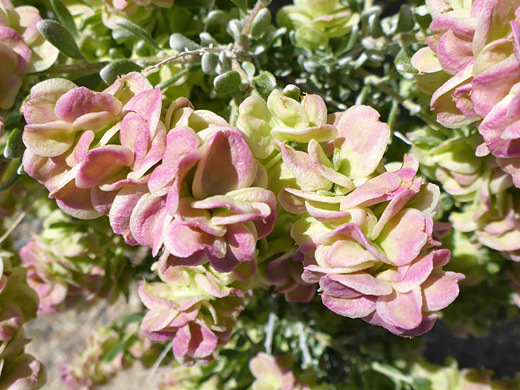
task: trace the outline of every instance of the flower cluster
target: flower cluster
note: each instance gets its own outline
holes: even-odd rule
[[[220,389],[218,377],[214,376],[206,380],[202,381],[203,373],[200,366],[192,366],[188,367],[184,366],[173,366],[162,372],[159,381],[158,390],[216,390]]]
[[[402,166],[384,167],[381,162],[390,136],[389,126],[379,121],[377,111],[365,106],[354,106],[346,111],[328,115],[323,100],[315,95],[306,95],[301,103],[274,90],[266,102],[256,97],[248,98],[239,108],[240,115],[238,124],[245,132],[258,157],[270,158],[271,167],[268,172],[272,185],[280,203],[287,212],[299,215],[300,219],[292,227],[291,234],[305,257],[303,279],[307,283],[319,282],[323,303],[333,311],[346,317],[361,318],[370,323],[382,326],[394,333],[405,336],[422,334],[432,327],[438,311],[450,304],[458,294],[458,283],[464,275],[441,270],[449,259],[449,251],[435,248],[441,245],[434,236],[437,228],[432,219],[438,207],[439,189],[417,177],[418,161],[407,155]]]
[[[445,139],[434,131],[426,129],[421,129],[407,134],[413,145],[414,154],[418,157],[424,172],[430,177],[439,181],[442,185],[443,190],[462,206],[460,211],[455,211],[450,214],[450,219],[456,232],[470,234],[472,240],[487,247],[501,252],[506,257],[517,260],[520,247],[518,240],[520,232],[520,215],[515,195],[517,191],[514,187],[511,177],[497,166],[496,161],[492,156],[478,157],[474,155],[474,150],[482,139],[478,133],[468,138],[455,135],[451,138]],[[459,244],[463,245],[463,240],[456,240]]]
[[[130,322],[125,325],[114,324],[110,327],[104,326],[97,328],[91,333],[86,341],[86,348],[80,353],[76,354],[75,358],[70,362],[63,364],[60,368],[62,379],[67,386],[68,390],[74,390],[95,389],[113,379],[119,372],[132,366],[135,362],[139,361],[146,367],[150,367],[157,359],[162,349],[160,344],[150,342],[144,335],[135,322]],[[124,348],[120,347],[124,342]]]
[[[418,51],[412,59],[413,66],[420,72],[415,79],[425,92],[433,93],[430,106],[437,114],[437,121],[448,128],[458,128],[478,121],[478,129],[485,142],[476,152],[480,155],[493,154],[499,166],[506,172],[512,176],[515,186],[520,187],[520,170],[518,166],[518,153],[519,137],[516,125],[520,115],[517,111],[519,73],[520,67],[520,1],[483,1],[455,2],[442,0],[427,2],[428,9],[434,19],[430,27],[433,35],[427,39],[428,46]]]
[[[286,27],[293,31],[293,38],[296,45],[303,47],[309,50],[328,49],[330,39],[344,36],[350,32],[353,26],[359,22],[360,16],[349,8],[337,1],[333,0],[320,1],[312,0],[296,0],[293,5],[288,5],[281,8],[277,15],[277,21],[278,25]]]
[[[104,92],[97,93],[62,79],[49,80],[34,86],[24,112],[27,122],[23,138],[28,150],[24,156],[26,171],[46,186],[63,210],[76,217],[89,220],[108,213],[113,230],[124,237],[128,245],[140,244],[152,248],[155,256],[165,246],[160,265],[163,269],[170,265],[197,265],[209,261],[219,271],[229,272],[242,263],[254,263],[256,240],[270,233],[275,217],[276,201],[272,193],[264,188],[267,183],[265,171],[252,155],[242,133],[228,124],[224,119],[208,111],[194,109],[186,99],[180,98],[171,105],[163,122],[160,89],[153,89],[144,77],[134,73],[118,80]]]
[[[290,356],[281,356],[276,358],[265,353],[260,353],[250,360],[249,365],[250,370],[255,379],[252,385],[252,390],[272,389],[281,390],[310,390],[311,388],[304,382],[298,379],[292,369],[292,361]]]
[[[46,371],[44,366],[31,355],[24,353],[25,346],[30,340],[26,338],[23,327],[24,323],[35,318],[38,304],[38,296],[27,284],[25,280],[26,271],[21,267],[11,265],[10,254],[3,251],[0,254],[0,360],[1,364],[0,371],[0,388],[7,389],[17,389],[36,390],[41,388],[46,383]]]
[[[119,236],[115,236],[106,220],[98,220],[94,223],[75,220],[59,210],[55,210],[44,220],[42,233],[33,235],[32,239],[20,250],[20,256],[24,265],[27,269],[27,283],[38,293],[40,300],[40,310],[44,313],[53,313],[66,304],[70,305],[80,297],[82,302],[92,303],[101,297],[111,301],[115,300],[121,292],[125,290],[130,280],[128,260],[124,253],[125,247]]]
[[[11,0],[0,0],[0,61],[2,65],[0,72],[0,109],[7,109],[11,108],[22,85],[24,76],[29,72],[35,72],[44,70],[50,67],[56,60],[59,52],[55,47],[43,39],[35,25],[42,20],[37,9],[29,6],[14,7]],[[3,122],[0,116],[0,129]]]
[[[230,282],[226,276],[203,266],[189,267],[178,266],[169,268],[164,272],[159,273],[161,281],[152,283],[142,282],[139,289],[140,298],[149,311],[143,320],[142,328],[146,335],[152,339],[159,342],[173,340],[173,352],[176,359],[185,365],[192,365],[196,362],[208,362],[214,359],[214,352],[217,347],[226,344],[231,336],[235,321],[239,314],[243,309],[242,293],[238,290],[228,286]]]
[[[501,390],[516,389],[520,384],[520,375],[514,378],[492,379],[493,372],[488,370],[467,369],[459,369],[456,361],[452,360],[445,366],[440,366],[429,363],[423,360],[412,365],[410,372],[410,376],[416,380],[421,380],[427,385],[435,386],[432,388],[456,390]]]

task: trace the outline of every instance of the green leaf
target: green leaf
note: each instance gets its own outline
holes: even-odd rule
[[[85,60],[85,59],[71,34],[64,26],[57,22],[52,20],[43,20],[37,23],[37,28],[44,38],[58,49],[62,53],[68,57],[80,60]]]
[[[183,69],[176,74],[171,78],[160,83],[155,86],[156,88],[165,89],[177,82],[180,79],[185,75],[190,72],[190,69]]]
[[[243,11],[247,11],[247,8],[248,4],[247,0],[231,0],[239,9]]]
[[[403,4],[400,8],[396,30],[396,32],[402,32],[411,31],[414,27],[415,23],[412,10],[407,5]]]
[[[219,63],[219,58],[217,54],[213,53],[204,53],[201,60],[201,64],[202,70],[205,74],[210,75],[216,75],[217,73],[217,67]]]
[[[0,191],[3,191],[9,188],[13,184],[14,184],[20,175],[21,174],[20,169],[22,165],[22,158],[17,158],[15,159],[11,159],[9,163],[7,168],[0,179]]]
[[[256,70],[255,66],[252,62],[248,61],[243,61],[241,64],[242,69],[244,70],[248,77],[250,77],[250,78],[254,76]]]
[[[183,35],[178,33],[175,33],[170,36],[169,44],[171,49],[181,52],[188,51],[192,51],[197,50],[202,47],[196,43]]]
[[[413,385],[415,390],[431,390],[433,389],[431,381],[425,378],[414,378],[413,381]]]
[[[102,80],[99,74],[100,73],[90,73],[92,74],[82,75],[72,80],[77,86],[82,86],[92,90],[97,90],[100,86],[102,82]]]
[[[25,146],[22,140],[23,130],[19,128],[15,128],[15,129],[11,131],[7,139],[5,146],[4,153],[4,157],[9,159],[18,157],[22,156],[25,150]]]
[[[258,13],[254,19],[251,26],[251,36],[255,39],[261,38],[267,31],[268,27],[270,26],[271,20],[271,14],[268,8],[262,8]]]
[[[127,30],[136,36],[142,39],[151,47],[157,50],[162,50],[161,48],[147,32],[137,25],[130,21],[123,18],[119,18],[116,22],[117,25]]]
[[[119,322],[120,327],[124,327],[130,323],[139,322],[143,319],[143,314],[141,313],[133,313],[123,317]]]
[[[132,334],[128,334],[130,335],[127,335],[116,344],[108,353],[102,360],[104,362],[109,362],[113,360],[119,353],[124,352],[126,348],[126,344],[127,344]]]
[[[214,80],[214,87],[216,92],[220,94],[229,94],[233,92],[238,89],[241,83],[241,79],[239,73],[232,70],[218,76]]]
[[[399,73],[403,75],[416,74],[419,72],[412,66],[411,59],[408,55],[405,49],[401,49],[395,58],[394,62],[396,69]]]
[[[104,67],[99,73],[102,79],[107,85],[111,85],[120,76],[134,71],[138,72],[142,70],[142,67],[129,60],[119,60],[111,63]]]
[[[239,42],[242,38],[242,32],[243,26],[241,22],[237,19],[234,19],[230,20],[227,26],[227,31],[230,36],[237,42]]]
[[[66,6],[63,4],[61,0],[50,0],[50,4],[52,8],[58,19],[71,34],[78,37],[78,32],[73,18]]]
[[[256,84],[262,88],[263,88],[270,92],[276,88],[276,79],[270,72],[264,71],[257,76],[253,78],[253,80]]]
[[[289,84],[283,89],[282,94],[285,96],[295,100],[299,102],[301,92],[300,88],[293,84]]]

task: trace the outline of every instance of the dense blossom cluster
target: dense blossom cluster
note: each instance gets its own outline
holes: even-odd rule
[[[464,276],[441,270],[450,258],[447,250],[433,250],[441,244],[434,238],[435,226],[432,219],[437,209],[439,189],[416,177],[418,162],[408,155],[402,166],[388,171],[381,162],[390,134],[388,126],[378,120],[379,114],[367,106],[355,106],[346,111],[328,115],[324,101],[316,95],[307,95],[300,102],[274,90],[266,101],[256,95],[246,99],[239,108],[238,129],[230,127],[225,120],[208,111],[195,110],[184,97],[172,103],[163,118],[160,91],[150,87],[141,75],[134,73],[122,78],[103,92],[97,93],[60,79],[46,81],[34,87],[25,109],[27,126],[23,137],[28,149],[24,157],[27,172],[47,186],[60,207],[74,216],[87,219],[108,213],[113,230],[130,243],[151,247],[155,256],[164,247],[159,262],[162,281],[179,280],[177,266],[196,266],[209,262],[217,272],[234,272],[234,278],[245,280],[256,272],[256,243],[273,230],[277,202],[272,189],[286,212],[300,216],[290,231],[304,259],[303,281],[295,282],[305,287],[304,296],[295,300],[310,300],[312,290],[304,284],[319,282],[325,305],[341,315],[364,319],[401,335],[417,335],[429,330],[437,317],[436,312],[450,304],[458,294],[457,282]],[[151,326],[147,334],[161,334],[161,341],[175,336],[174,350],[177,357],[209,358],[219,338],[208,326],[186,327],[198,314],[193,305],[166,304],[151,299],[155,286],[144,284],[141,289],[141,297],[149,309],[163,311],[175,324],[177,314],[188,310],[190,314],[169,332]],[[279,258],[266,266],[266,278],[276,285],[291,285],[294,278],[276,271],[282,261],[289,267],[288,259]],[[218,328],[223,326],[214,312],[213,321]],[[256,158],[267,160],[268,171]],[[189,342],[191,333],[196,334],[197,343]],[[224,324],[223,333],[229,336],[229,328]],[[198,352],[199,341],[204,348]]]
[[[450,360],[446,366],[440,366],[429,363],[423,360],[412,365],[409,375],[417,380],[421,380],[428,384],[440,389],[467,390],[512,390],[520,387],[520,375],[514,378],[492,379],[494,372],[487,370],[479,370],[472,368],[459,369],[456,361]]]
[[[14,7],[10,0],[1,0],[0,5],[0,61],[3,65],[0,69],[0,109],[10,109],[14,103],[19,90],[22,85],[24,77],[28,72],[40,71],[48,68],[57,60],[58,50],[43,38],[36,28],[36,24],[42,20],[38,10],[34,7],[28,6]],[[0,129],[4,121],[0,115]]]
[[[495,157],[499,166],[513,178],[515,186],[520,187],[520,173],[518,155],[519,136],[516,124],[519,118],[517,110],[519,96],[518,91],[520,60],[520,2],[515,0],[507,1],[494,1],[480,0],[460,2],[440,0],[427,2],[428,9],[433,18],[430,28],[433,33],[427,40],[428,46],[418,51],[412,59],[413,66],[420,72],[416,79],[426,92],[433,93],[430,106],[437,114],[437,121],[448,128],[458,128],[478,121],[478,129],[485,142],[476,150],[478,154],[483,156],[490,153]]]
[[[227,286],[226,277],[202,266],[192,267],[170,267],[164,272],[159,272],[161,282],[148,283],[142,282],[139,289],[140,298],[149,311],[143,320],[142,327],[145,334],[153,340],[161,342],[173,339],[173,354],[178,361],[186,365],[192,365],[196,362],[206,363],[214,359],[214,350],[219,346],[225,345],[231,336],[235,324],[235,320],[243,309],[242,293],[238,290]]]
[[[316,95],[306,95],[300,103],[275,91],[269,96],[267,103],[256,97],[249,98],[240,106],[238,126],[243,128],[251,145],[264,145],[263,149],[255,150],[259,158],[268,155],[277,147],[280,156],[268,171],[273,188],[282,207],[289,213],[299,215],[299,220],[294,223],[291,233],[304,257],[303,280],[308,283],[319,282],[322,300],[326,306],[338,314],[353,318],[361,318],[401,335],[417,335],[429,330],[437,317],[436,312],[450,304],[458,294],[458,282],[464,275],[441,270],[449,259],[449,251],[434,248],[441,245],[434,236],[436,228],[432,218],[438,207],[439,189],[416,176],[419,162],[407,155],[403,164],[387,170],[381,163],[390,135],[389,127],[378,120],[379,114],[368,106],[354,106],[346,111],[327,115],[324,101]]]
[[[7,389],[17,389],[36,390],[41,388],[46,383],[46,370],[42,363],[37,360],[31,355],[24,352],[25,346],[30,340],[26,337],[23,326],[27,322],[35,318],[38,305],[38,295],[26,284],[26,270],[19,266],[12,266],[13,255],[1,250],[0,255],[0,388]]]
[[[44,220],[42,233],[35,235],[20,251],[20,256],[24,265],[28,269],[27,280],[29,285],[37,292],[40,299],[40,310],[44,313],[52,313],[63,307],[78,301],[78,297],[83,302],[92,303],[101,297],[113,302],[130,282],[128,260],[124,253],[125,247],[120,238],[114,235],[109,226],[101,220],[96,223],[90,223],[74,220],[59,210],[55,210]]]
[[[63,364],[60,368],[62,378],[69,390],[92,389],[107,383],[122,370],[129,368],[139,360],[146,368],[154,363],[161,351],[161,345],[149,341],[140,330],[137,323],[131,322],[125,325],[104,326],[95,329],[86,341],[86,348],[81,353],[77,352],[75,357],[69,362]],[[118,347],[122,341],[126,347],[122,350]]]
[[[14,7],[12,0],[0,0],[0,214],[6,233],[0,236],[0,389],[38,390],[47,379],[43,365],[23,350],[28,341],[22,326],[38,312],[53,313],[81,302],[113,301],[134,286],[142,303],[141,311],[93,332],[85,349],[61,367],[61,375],[69,390],[96,389],[139,360],[146,366],[170,365],[156,385],[161,389],[221,389],[284,390],[384,388],[390,379],[397,389],[443,386],[455,390],[517,388],[519,379],[494,381],[489,372],[434,366],[416,358],[419,340],[405,340],[429,332],[441,313],[455,335],[484,335],[493,318],[509,317],[520,303],[520,153],[519,144],[520,0],[426,0],[426,8],[413,1],[400,7],[370,0],[299,0],[281,7],[264,1],[80,0]],[[41,207],[35,180],[45,187],[60,209]],[[4,250],[4,243],[20,249],[21,267]],[[402,338],[396,338],[367,347],[386,330]],[[29,238],[24,229],[37,227],[36,219],[45,220]],[[450,307],[462,287],[465,297]],[[433,112],[424,109],[424,92]]]

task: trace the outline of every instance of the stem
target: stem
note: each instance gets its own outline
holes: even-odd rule
[[[173,344],[173,340],[171,340],[165,347],[157,359],[152,367],[148,376],[147,381],[149,383],[160,365],[165,358],[168,353],[172,348]]]
[[[276,314],[272,312],[271,311],[268,318],[268,322],[266,326],[266,336],[264,345],[266,353],[270,355],[272,352],[272,345],[274,333],[274,327],[276,319]]]
[[[153,65],[149,66],[142,71],[142,72],[145,76],[149,74],[149,72],[162,66],[169,63],[186,57],[193,56],[198,56],[203,54],[204,50],[205,49],[198,49],[196,50],[183,52],[167,58]]]
[[[212,11],[215,4],[216,0],[212,0],[208,8],[207,12],[208,16],[211,11]],[[204,25],[203,31],[204,33],[207,32],[208,24],[208,19],[207,19]]]
[[[421,112],[421,106],[409,100],[405,99],[392,89],[384,80],[377,76],[373,74],[362,69],[357,69],[355,72],[360,76],[364,78],[366,82],[375,86],[382,92],[389,96],[408,110],[410,114],[419,118],[431,127],[437,131],[444,132],[444,131],[439,124]]]
[[[307,366],[311,365],[312,361],[312,359],[310,351],[307,343],[305,337],[305,331],[304,324],[300,321],[297,322],[297,327],[299,338],[299,345],[302,352],[304,365]]]
[[[262,0],[258,0],[255,5],[248,17],[242,29],[240,42],[238,44],[237,49],[240,51],[247,51],[249,43],[247,38],[250,33],[253,21],[258,13],[263,7],[263,3]]]
[[[40,196],[43,191],[45,187],[41,187],[37,192],[34,197],[32,202],[29,203],[25,208],[17,217],[12,223],[10,227],[8,229],[0,238],[0,244],[6,240],[9,236],[16,228],[22,221],[26,216],[30,208],[34,206],[34,200],[35,200]]]
[[[142,59],[142,62],[147,63],[152,63],[155,61],[161,61],[157,63],[149,66],[142,71],[142,72],[146,77],[149,72],[171,62],[183,59],[186,57],[195,56],[199,56],[206,52],[210,52],[219,53],[223,51],[230,49],[230,45],[226,46],[206,47],[191,51],[186,51],[167,58],[162,57],[156,58],[150,58]]]
[[[373,362],[371,366],[373,370],[378,372],[390,378],[393,378],[398,380],[399,381],[413,385],[413,380],[408,376],[403,375],[389,370],[384,367],[378,362]]]

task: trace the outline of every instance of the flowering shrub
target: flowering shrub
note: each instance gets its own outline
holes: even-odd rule
[[[518,308],[520,243],[519,178],[516,145],[516,106],[520,2],[499,0],[402,2],[359,0],[299,0],[283,6],[265,1],[156,0],[52,1],[31,6],[0,0],[0,203],[2,251],[20,253],[21,263],[5,259],[0,294],[4,347],[0,348],[0,389],[37,389],[45,385],[44,365],[24,351],[23,323],[39,314],[42,321],[51,321],[61,311],[113,304],[133,294],[141,300],[138,312],[95,330],[59,370],[68,389],[98,389],[139,360],[149,370],[146,387],[163,389],[324,389],[515,388],[517,379],[494,380],[490,371],[434,366],[420,356],[444,330],[433,325],[443,320],[453,335],[484,337],[492,325],[514,322]],[[418,337],[432,331],[432,339]]]

